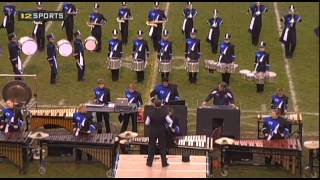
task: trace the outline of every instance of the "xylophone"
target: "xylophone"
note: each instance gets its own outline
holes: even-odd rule
[[[272,156],[272,159],[275,163],[282,164],[283,167],[288,170],[291,168],[292,173],[295,174],[296,170],[296,162],[299,161],[298,167],[301,175],[302,159],[302,147],[299,139],[287,139],[273,140],[267,141],[269,140],[253,139],[248,139],[244,140],[236,140],[231,144],[221,144],[221,152],[222,168],[225,164],[225,153],[242,153],[263,154],[268,157]]]
[[[112,168],[114,164],[115,154],[115,138],[113,134],[107,133],[109,134],[94,134],[74,136],[75,135],[51,135],[48,137],[40,140],[40,144],[41,148],[47,149],[49,147],[70,147],[78,149],[83,151],[91,155],[97,160],[104,164],[107,168],[108,169]]]
[[[31,127],[31,131],[33,131],[40,127],[44,126],[45,125],[57,125],[62,127],[71,132],[73,131],[73,122],[72,117],[73,119],[73,113],[75,113],[77,109],[73,108],[68,108],[70,109],[50,109],[36,110],[32,110],[30,111],[31,117],[30,123]]]
[[[85,104],[86,108],[88,112],[102,112],[117,113],[121,112],[128,113],[137,112],[138,110],[137,106],[134,104],[123,105],[121,106],[111,103],[107,105],[103,104],[92,104],[88,103],[90,104]]]
[[[7,157],[9,161],[11,161],[14,165],[18,167],[19,169],[20,174],[25,174],[26,172],[27,165],[28,161],[28,156],[31,144],[32,143],[30,138],[28,138],[29,133],[23,132],[14,132],[10,133],[0,133],[0,156],[2,156]]]

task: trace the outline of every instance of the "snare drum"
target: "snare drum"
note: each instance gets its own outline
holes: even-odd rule
[[[240,70],[239,72],[242,78],[245,79],[246,79],[246,74],[250,73],[251,71],[247,69],[242,69],[244,70]]]
[[[158,68],[159,72],[165,73],[170,72],[171,72],[171,61],[164,62],[158,61]]]
[[[186,68],[187,72],[193,72],[191,73],[195,72],[199,72],[199,62],[187,62],[187,64]]]
[[[206,60],[204,61],[205,63],[205,69],[212,70],[216,70],[217,68],[217,62],[216,62],[213,60]]]
[[[266,78],[268,82],[273,83],[276,81],[277,74],[274,72],[268,71],[270,72],[266,73]]]
[[[58,51],[60,55],[66,57],[71,55],[73,50],[71,43],[68,40],[62,39],[57,42]]]
[[[230,63],[228,64],[226,64],[226,72],[229,73],[235,73],[236,69],[238,68],[238,64]]]
[[[256,72],[255,79],[257,84],[264,84],[264,82],[265,76],[263,72],[258,72],[257,74]]]
[[[32,55],[36,53],[38,47],[36,42],[31,38],[27,36],[26,36],[19,38],[19,42],[22,46],[22,52],[26,55]]]
[[[253,81],[255,78],[255,74],[251,72],[247,73],[245,76],[246,80],[251,81]]]
[[[145,63],[146,62],[142,61],[133,60],[132,63],[131,70],[136,71],[143,71],[145,68]]]
[[[98,43],[95,37],[91,36],[90,36],[86,38],[84,44],[85,48],[90,51],[94,51],[96,48],[97,47],[97,43]]]
[[[108,69],[113,70],[115,70],[120,69],[121,65],[121,63],[120,59],[108,59],[107,65],[108,67]]]

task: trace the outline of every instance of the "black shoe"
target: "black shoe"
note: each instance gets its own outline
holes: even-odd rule
[[[169,166],[169,164],[167,163],[163,164],[162,165],[163,169],[164,168]]]

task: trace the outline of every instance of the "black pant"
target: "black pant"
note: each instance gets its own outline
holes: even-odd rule
[[[291,58],[292,57],[295,50],[296,44],[296,40],[295,38],[293,39],[288,39],[288,42],[285,43],[285,55],[287,58]]]
[[[7,26],[5,27],[7,32],[7,36],[8,35],[14,32],[14,23],[13,22],[11,23],[7,23]],[[3,27],[2,25],[1,27]]]
[[[232,74],[228,73],[222,73],[222,81],[226,83],[228,86],[229,84],[230,75]]]
[[[189,82],[192,83],[196,83],[197,81],[197,72],[189,72]]]
[[[94,27],[91,32],[91,35],[95,37],[98,42],[97,47],[95,50],[96,52],[100,52],[101,50],[101,43],[102,45],[101,40],[101,35],[102,37],[101,33],[102,33],[101,27]]]
[[[14,74],[21,75],[22,74],[18,69],[16,66],[16,64],[12,64],[13,72]],[[15,77],[15,80],[22,80],[22,77]]]
[[[82,157],[82,151],[78,149],[76,149],[76,161],[81,161]],[[88,154],[90,153],[85,153],[87,154],[87,158],[90,162],[92,159],[92,155]]]
[[[260,92],[262,92],[264,91],[264,84],[256,84],[258,94]]]
[[[258,23],[253,27],[251,34],[252,44],[256,46],[257,44],[258,46],[260,34],[262,25]]]
[[[184,30],[185,37],[186,39],[190,38],[190,34],[192,30],[193,27],[194,29],[193,19],[190,19],[188,18],[185,25],[185,32]]]
[[[132,130],[133,132],[137,132],[137,119],[138,113],[136,112],[134,113],[128,113],[124,114],[123,122],[122,123],[121,132],[123,132],[127,130],[127,127],[130,119],[131,117],[132,123]]]
[[[105,124],[106,129],[106,133],[111,133],[109,121],[109,113],[105,112],[96,112],[97,121],[99,124],[98,128],[98,132],[96,133],[101,134],[102,132],[102,117],[103,117]]]
[[[68,21],[64,22],[64,24],[66,32],[67,38],[69,42],[72,42],[73,38],[74,25],[73,21]]]
[[[144,79],[144,71],[136,71],[137,77],[137,82],[139,83],[143,83]]]
[[[78,64],[77,62],[78,76],[78,81],[83,81],[84,80],[85,66],[82,66],[82,69]]]
[[[38,49],[39,51],[43,51],[45,46],[45,28],[41,28],[39,25],[36,35],[36,39],[38,47]]]
[[[169,72],[161,72],[161,74],[162,82],[166,77],[168,80],[169,76]]]
[[[51,74],[50,83],[51,84],[56,84],[57,70],[54,64],[52,63],[50,63]]]
[[[218,52],[218,46],[219,42],[220,30],[218,29],[214,29],[211,36],[211,40],[208,40],[211,46],[211,50],[213,54],[214,52],[214,54]]]
[[[112,76],[112,81],[118,81],[119,79],[119,74],[120,70],[118,69],[114,70],[111,70]]]
[[[125,22],[126,23],[121,23],[121,39],[123,44],[126,45],[128,41],[128,29],[129,23]]]
[[[162,33],[162,25],[158,25],[158,27],[154,27],[153,32],[152,38],[153,42],[153,47],[155,51],[158,51],[159,45],[159,40],[160,42],[162,35],[161,37]]]
[[[155,152],[156,144],[156,140],[158,139],[159,144],[159,148],[161,157],[161,161],[163,166],[167,164],[166,157],[166,134],[165,129],[151,129],[149,137],[148,152],[147,164],[151,166],[153,162]]]

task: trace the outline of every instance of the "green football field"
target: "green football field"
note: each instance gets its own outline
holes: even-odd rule
[[[167,10],[168,21],[165,26],[170,31],[170,38],[173,42],[173,70],[170,76],[171,82],[176,83],[181,97],[186,100],[189,109],[188,120],[188,134],[195,134],[196,109],[206,97],[212,88],[216,87],[222,76],[218,73],[210,74],[204,68],[204,59],[210,59],[217,60],[219,55],[211,53],[210,46],[206,41],[209,29],[207,19],[211,17],[214,8],[218,9],[224,22],[221,28],[220,41],[227,32],[232,34],[231,42],[235,45],[236,61],[240,69],[253,69],[254,57],[257,48],[251,45],[250,35],[247,30],[252,17],[246,12],[251,3],[209,2],[205,3],[196,2],[192,5],[198,10],[198,14],[195,18],[195,26],[198,31],[198,36],[201,40],[201,49],[202,53],[198,85],[190,84],[183,64],[185,43],[181,28],[183,20],[182,11],[186,3],[172,2],[168,3],[162,2],[160,7]],[[111,82],[111,71],[106,69],[107,43],[111,37],[111,30],[118,27],[116,20],[117,13],[120,3],[110,2],[100,2],[100,11],[108,20],[107,25],[102,28],[102,53],[95,53],[85,52],[86,67],[85,82],[78,82],[76,65],[74,57],[63,57],[58,55],[58,64],[59,68],[58,81],[57,85],[50,85],[50,69],[46,57],[46,52],[37,53],[30,58],[22,54],[23,61],[29,60],[25,67],[24,74],[37,74],[37,82],[33,79],[25,79],[32,88],[37,84],[37,99],[38,105],[55,106],[76,106],[92,99],[97,78],[104,78],[111,91],[112,100],[124,96],[124,91],[128,84],[136,81],[136,74],[126,67],[122,67],[120,74],[120,80],[116,82]],[[314,29],[319,26],[319,3],[309,3],[295,2],[296,11],[302,18],[302,22],[297,25],[297,45],[294,58],[288,61],[293,88],[299,112],[303,115],[303,134],[304,140],[319,139],[319,38],[314,34]],[[283,87],[289,97],[289,112],[293,112],[293,98],[290,92],[289,80],[283,57],[283,50],[279,41],[279,34],[277,24],[276,9],[281,17],[288,13],[288,8],[291,3],[277,3],[277,9],[272,2],[264,3],[270,10],[263,16],[263,25],[260,40],[267,42],[267,50],[270,54],[271,70],[277,73],[277,82],[272,84],[266,83],[264,94],[257,94],[255,83],[242,80],[238,73],[231,75],[230,86],[235,96],[236,104],[241,110],[241,134],[243,138],[256,137],[257,119],[257,112],[270,113],[270,107],[271,97],[279,87]],[[151,50],[151,54],[145,76],[145,82],[138,85],[138,90],[142,93],[145,104],[149,103],[149,94],[152,89],[161,79],[160,75],[155,67],[156,55],[152,47],[152,42],[148,36],[148,28],[145,23],[147,18],[148,12],[153,6],[152,2],[137,3],[131,2],[129,6],[134,17],[129,26],[129,43],[124,48],[124,64],[129,64],[132,50],[132,41],[136,36],[136,32],[140,29],[144,31]],[[61,176],[76,177],[105,177],[105,171],[100,164],[84,164],[80,166],[72,163],[61,163],[53,163],[47,170],[47,177]],[[230,177],[293,177],[287,171],[270,168],[239,167],[230,172]],[[83,41],[90,33],[90,29],[86,24],[92,11],[93,3],[74,3],[80,12],[75,18],[75,30],[80,29]],[[0,74],[12,74],[12,69],[8,57],[7,39],[5,29],[0,29],[0,47],[4,52],[0,55]],[[16,20],[16,33],[18,37],[31,36],[33,29],[33,22],[20,22]],[[0,177],[12,177],[19,176],[16,169],[9,163],[0,162]],[[61,28],[61,22],[53,22],[47,29],[47,33],[53,32],[56,40],[66,38],[65,30]],[[20,3],[15,3],[17,10],[26,10],[35,9],[35,3]],[[117,133],[121,130],[117,116],[113,115],[111,120],[113,133]],[[27,177],[38,177],[37,164],[33,162],[29,168]],[[56,2],[48,2],[44,4],[46,10],[57,10],[60,4]],[[0,90],[10,79],[8,78],[0,78]],[[139,124],[139,132],[143,133],[143,124]],[[1,14],[0,19],[4,19]],[[4,5],[3,1],[0,6]]]

